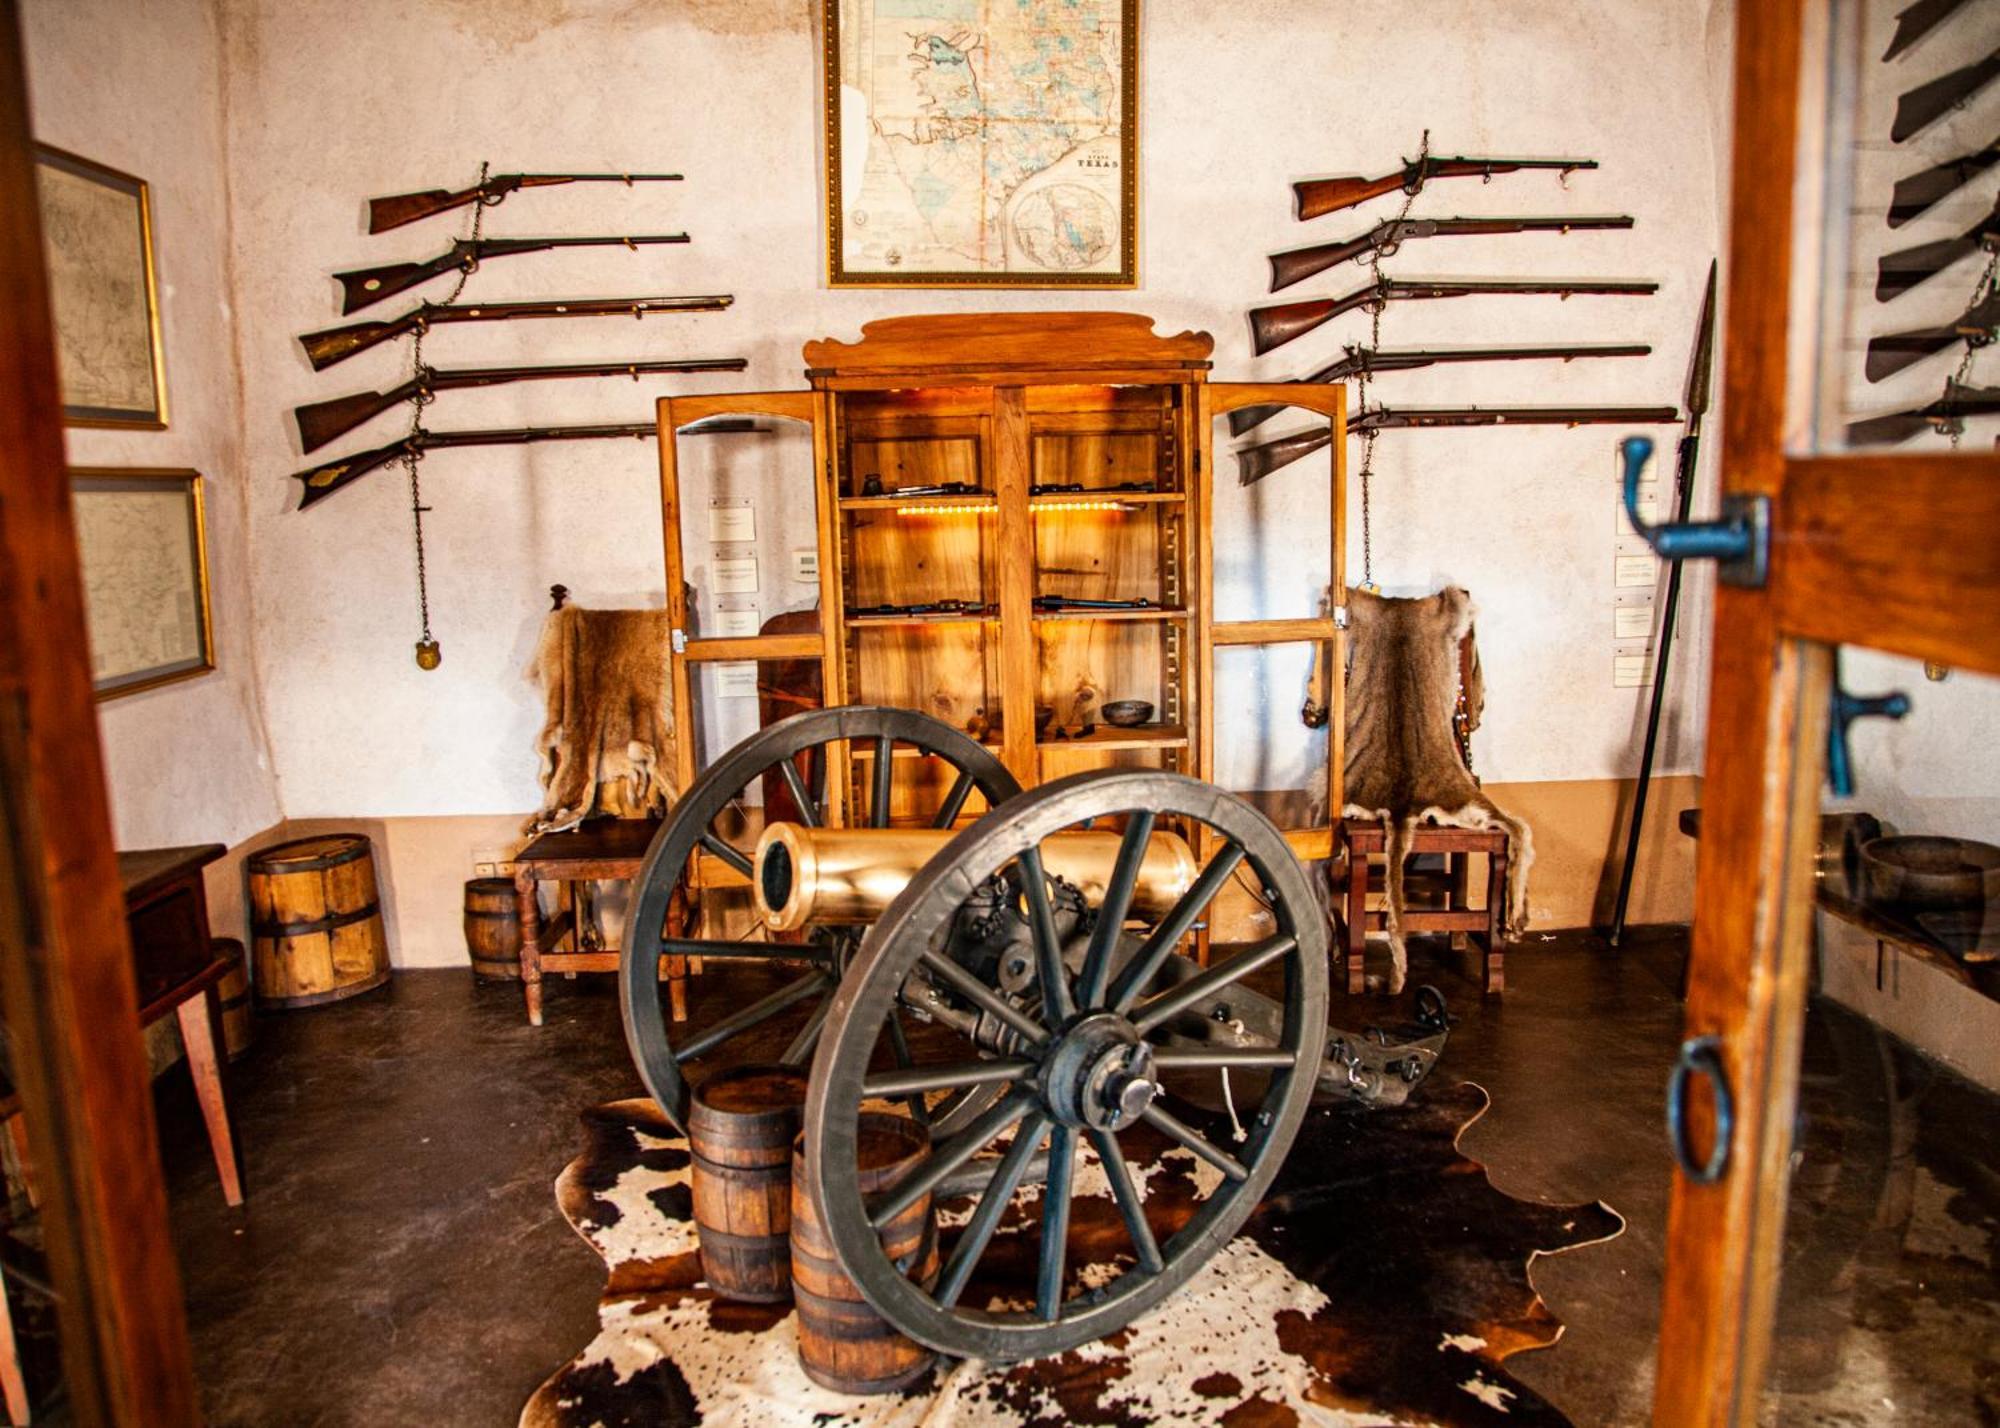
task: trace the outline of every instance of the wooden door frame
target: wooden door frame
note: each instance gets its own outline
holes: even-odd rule
[[[0,992],[36,1170],[46,1247],[57,1300],[63,1374],[72,1413],[81,1424],[193,1425],[198,1413],[178,1268],[171,1242],[90,678],[83,599],[68,488],[16,0],[0,0],[0,326],[18,336],[0,344]]]
[[[1766,0],[1738,8],[1727,309],[1723,348],[1723,490],[1771,499],[1771,566],[1763,588],[1717,586],[1703,812],[1685,1034],[1717,1036],[1735,1113],[1725,1174],[1713,1185],[1674,1175],[1654,1412],[1659,1424],[1754,1424],[1765,1385],[1776,1308],[1811,943],[1811,862],[1818,824],[1833,647],[1850,642],[1974,670],[2000,674],[2000,624],[1963,613],[2000,608],[2000,541],[1967,541],[1965,532],[2000,530],[2000,460],[1992,456],[1789,455],[1787,416],[1795,219],[1796,169],[1800,161],[1805,27],[1823,17],[1825,0]],[[1697,1140],[1713,1137],[1713,1116],[1693,1128]]]

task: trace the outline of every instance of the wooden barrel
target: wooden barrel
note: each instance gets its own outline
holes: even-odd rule
[[[257,1001],[262,1007],[305,1007],[345,999],[384,984],[389,976],[388,952],[378,900],[370,840],[362,834],[340,833],[299,839],[262,850],[246,859]]]
[[[248,975],[248,964],[243,944],[236,939],[218,938],[211,943],[216,956],[228,955],[232,960],[231,970],[217,984],[221,1029],[227,1056],[232,1062],[246,1052],[254,1039],[254,1022]]]
[[[484,980],[518,980],[521,934],[515,885],[510,878],[484,877],[468,880],[464,886],[463,928],[474,976]]]
[[[791,1264],[801,1364],[808,1377],[825,1388],[849,1394],[885,1393],[907,1387],[930,1367],[936,1354],[898,1332],[868,1305],[858,1288],[845,1274],[811,1197],[802,1137],[793,1150]],[[901,1182],[929,1157],[928,1132],[906,1117],[866,1112],[859,1117],[857,1154],[860,1190],[866,1197]],[[935,1285],[940,1252],[928,1193],[890,1221],[880,1232],[884,1249],[893,1260],[910,1262],[909,1276],[928,1287]]]
[[[687,1131],[692,1155],[692,1198],[704,1277],[723,1298],[758,1303],[784,1303],[792,1298],[788,1253],[791,1219],[791,1157],[807,1092],[807,1074],[799,1067],[743,1065],[707,1078],[693,1093]]]

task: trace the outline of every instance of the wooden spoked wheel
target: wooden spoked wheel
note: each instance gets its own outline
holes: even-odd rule
[[[812,1067],[805,1121],[806,1169],[843,1267],[875,1309],[905,1334],[946,1354],[1004,1361],[1056,1353],[1117,1330],[1181,1285],[1233,1236],[1278,1171],[1312,1096],[1326,1035],[1327,974],[1324,923],[1301,869],[1275,826],[1244,802],[1194,778],[1158,771],[1080,773],[1026,793],[967,827],[927,864],[873,925],[835,995]],[[1001,1093],[970,1124],[935,1139],[923,1169],[868,1199],[857,1189],[857,1118],[905,1095],[946,1093],[977,1083]],[[994,875],[1006,875],[1007,899],[1032,930],[1034,987],[1007,992],[949,955],[961,907]],[[1052,888],[1042,866],[1042,840],[1098,819],[1126,821],[1116,863],[1090,921],[1076,920],[1065,948],[1051,904],[1075,893]],[[973,1208],[946,1242],[943,1268],[930,1287],[908,1279],[884,1251],[878,1229],[923,1195],[969,1182]],[[1174,954],[1228,881],[1242,878],[1276,921],[1272,934],[1201,969]],[[1151,832],[1170,823],[1216,850],[1185,892],[1150,924],[1127,917]],[[1175,1022],[1223,1014],[1220,999],[1254,971],[1267,983],[1282,971],[1282,1013],[1267,1045],[1214,1048],[1176,1032]],[[1048,1150],[1032,1276],[1009,1292],[979,1278],[981,1263],[1045,1140]],[[1130,1250],[1081,1272],[1070,1264],[1071,1210],[1085,1142],[1109,1184]],[[1188,1124],[1200,1114],[1161,1091],[1162,1075],[1237,1069],[1243,1140]],[[913,1065],[886,1054],[899,1005],[912,1006],[942,997],[961,1026],[976,1016],[982,1031],[939,1054],[928,1038]],[[1208,1167],[1178,1204],[1164,1232],[1156,1232],[1138,1185],[1176,1144]],[[1012,1261],[1020,1267],[1032,1227],[1010,1228]]]
[[[656,832],[634,886],[618,972],[621,1009],[630,1050],[646,1086],[670,1121],[685,1131],[690,1096],[684,1068],[701,1057],[725,1065],[728,1045],[803,1004],[816,1004],[780,1060],[801,1065],[813,1054],[825,1019],[825,1004],[853,947],[853,930],[810,928],[799,942],[747,940],[669,931],[669,919],[701,904],[691,874],[699,856],[711,856],[748,880],[753,860],[739,825],[745,808],[770,773],[782,780],[797,821],[817,827],[827,819],[826,779],[834,746],[865,747],[873,758],[866,800],[853,822],[888,827],[894,751],[901,744],[942,760],[954,772],[932,824],[945,829],[958,819],[973,791],[995,807],[1020,791],[1018,783],[989,751],[964,734],[914,711],[860,705],[803,712],[774,724],[738,744],[695,780]],[[661,956],[794,964],[800,973],[766,996],[708,1019],[672,1026],[659,973]]]

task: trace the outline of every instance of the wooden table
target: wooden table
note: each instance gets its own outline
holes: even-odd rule
[[[540,881],[572,882],[635,879],[659,824],[654,820],[603,818],[586,821],[575,830],[538,835],[515,858],[515,883],[521,937],[519,963],[528,1018],[535,1027],[543,1023],[541,984],[544,972],[617,971],[620,953],[615,947],[587,949],[582,944],[573,901],[543,923],[536,892]],[[685,1018],[684,959],[667,959],[674,1020]],[[566,937],[572,941],[572,951],[555,950]]]
[[[210,932],[202,869],[226,854],[223,844],[211,844],[119,852],[118,864],[132,946],[141,1028],[175,1012],[226,1200],[231,1207],[243,1204],[238,1165],[221,1080],[221,1053],[216,985],[231,971],[232,957],[217,954]]]

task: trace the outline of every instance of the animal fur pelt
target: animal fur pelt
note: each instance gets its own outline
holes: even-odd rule
[[[660,817],[677,795],[671,781],[676,754],[668,670],[669,623],[665,610],[595,610],[569,605],[548,614],[529,674],[545,691],[546,719],[537,741],[544,795],[541,809],[525,826],[529,834],[570,829],[597,812],[626,817]]]
[[[1391,992],[1403,989],[1408,957],[1401,923],[1405,906],[1404,870],[1413,831],[1420,822],[1471,828],[1503,827],[1511,836],[1505,927],[1508,938],[1518,937],[1527,924],[1527,876],[1534,858],[1528,823],[1503,811],[1482,791],[1465,763],[1453,730],[1460,683],[1460,642],[1471,638],[1475,610],[1466,591],[1452,586],[1426,598],[1389,598],[1349,588],[1349,661],[1345,689],[1344,816],[1380,819],[1385,827],[1387,930],[1392,953]],[[1465,715],[1467,729],[1477,725],[1484,704],[1483,681],[1475,651],[1466,662]]]

